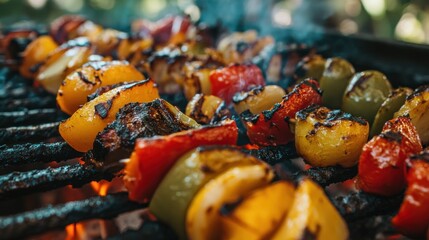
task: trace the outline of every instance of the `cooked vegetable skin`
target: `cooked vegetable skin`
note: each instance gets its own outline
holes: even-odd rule
[[[116,114],[122,107],[131,102],[149,102],[159,97],[157,89],[153,81],[149,80],[142,81],[129,84],[113,89],[105,93],[91,101],[85,104],[79,109],[68,119],[61,123],[59,127],[59,132],[66,142],[76,150],[81,152],[85,152],[92,149],[96,135],[115,119]]]
[[[93,145],[93,149],[86,154],[85,160],[90,162],[98,167],[101,167],[125,158],[128,158],[134,148],[136,139],[144,137],[162,136],[194,128],[201,127],[198,123],[181,112],[175,107],[163,99],[157,99],[147,103],[130,103],[121,108],[116,115],[116,119],[100,132],[98,133]]]
[[[286,95],[282,102],[274,105],[270,110],[264,111],[258,115],[254,115],[247,111],[243,112],[241,116],[247,129],[247,134],[251,142],[254,144],[265,146],[286,144],[295,139],[290,129],[289,122],[290,119],[294,119],[296,112],[312,104],[321,104],[321,91],[318,87],[318,83],[314,80],[308,79],[297,84],[291,92]]]
[[[326,61],[322,56],[318,55],[311,55],[313,56],[308,56],[303,58],[296,66],[295,73],[295,77],[299,81],[301,81],[308,78],[312,78],[318,80],[318,82],[321,78],[325,69],[325,65]]]
[[[323,73],[321,78],[319,79],[320,87],[323,91],[323,95],[322,99],[323,105],[329,108],[333,109],[337,109],[341,108],[343,94],[346,88],[349,83],[351,78],[355,72],[353,67],[347,60],[340,58],[328,58],[325,64]]]
[[[400,116],[406,116],[410,117],[412,122],[415,126],[419,135],[423,145],[428,145],[429,143],[429,85],[425,85],[418,88],[408,97],[405,103],[395,115],[395,117]]]
[[[220,216],[219,211],[224,203],[236,201],[242,197],[247,193],[253,190],[268,184],[274,176],[274,174],[270,167],[261,161],[259,164],[244,166],[239,166],[231,168],[206,183],[198,192],[193,199],[187,213],[186,224],[188,239],[223,239],[219,230]]]
[[[341,109],[344,111],[364,118],[372,125],[376,114],[382,104],[392,91],[392,87],[385,75],[377,71],[364,71],[356,74],[353,77],[350,81],[344,93],[342,105]]]
[[[60,87],[57,94],[57,102],[61,110],[66,113],[71,115],[82,105],[87,102],[87,96],[96,91],[99,87],[124,82],[136,82],[144,79],[144,76],[131,65],[127,62],[115,61],[108,62],[102,61],[98,61],[94,62],[90,62],[85,64],[80,68],[76,70],[65,78]]]
[[[196,129],[189,130],[166,136],[149,138],[143,138],[136,140],[135,149],[131,156],[130,161],[126,164],[124,181],[129,191],[129,198],[135,201],[143,202],[148,200],[153,194],[165,175],[180,156],[196,147],[204,145],[235,145],[238,137],[238,130],[235,121],[227,120],[218,125],[208,126]]]
[[[285,181],[279,181],[257,189],[247,194],[239,202],[225,203],[220,210],[220,226],[219,230],[222,234],[222,239],[239,240],[243,239],[250,240],[255,240],[270,239],[287,216],[292,206],[294,200],[295,188],[292,183]]]
[[[198,190],[211,179],[230,168],[237,166],[245,166],[259,164],[259,160],[232,147],[219,147],[199,147],[189,152],[181,157],[176,162],[163,179],[156,190],[150,203],[149,210],[162,222],[166,223],[175,230],[180,239],[186,239],[186,235],[185,220],[188,207]],[[171,211],[171,209],[165,206],[175,206],[175,211]]]
[[[371,139],[363,148],[362,153],[359,159],[358,174],[358,185],[363,191],[384,196],[391,196],[399,193],[404,190],[406,184],[405,177],[405,159],[411,154],[415,154],[422,150],[422,146],[418,140],[417,132],[411,122],[408,118],[404,118],[394,119],[386,123],[385,127],[381,134]]]
[[[44,60],[48,57],[51,52],[55,50],[58,46],[53,39],[49,36],[40,36],[29,44],[26,49],[23,55],[23,61],[19,69],[21,75],[27,78],[31,79],[35,77],[37,72],[37,69]]]
[[[395,228],[401,233],[407,236],[414,238],[425,239],[429,226],[429,154],[429,150],[426,150],[418,154],[413,155],[406,160],[408,165],[407,182],[408,186],[406,191],[404,200],[398,213],[393,219],[392,222]]]
[[[251,87],[256,86],[264,86],[265,84],[263,76],[261,71],[256,65],[250,64],[244,64],[242,65],[236,64],[221,69],[215,70],[211,72],[209,78],[211,89],[210,94],[217,96],[223,99],[228,103],[230,103],[235,93],[242,91],[250,90]]]
[[[59,89],[62,82],[69,73],[80,67],[87,62],[89,57],[93,52],[91,47],[91,43],[85,38],[76,38],[65,43],[60,46],[53,51],[42,65],[39,70],[36,77],[36,81],[42,85],[47,91],[53,94],[57,94],[58,89]]]
[[[403,87],[393,90],[392,92],[386,99],[382,104],[377,112],[373,123],[371,127],[370,136],[374,136],[378,134],[382,131],[383,126],[386,122],[394,117],[394,113],[398,111],[404,104],[407,97],[412,94],[412,89]]]
[[[265,110],[268,110],[274,106],[274,104],[281,102],[286,93],[281,87],[274,85],[264,86],[260,86],[253,88],[249,91],[245,92],[236,93],[233,98],[234,107],[237,113],[240,114],[248,109],[252,114],[258,114]]]
[[[221,39],[218,45],[218,49],[221,55],[221,60],[227,64],[234,63],[243,63],[251,61],[252,57],[256,56],[262,50],[269,45],[274,44],[274,40],[271,36],[261,37],[258,38],[258,33],[253,30],[249,30],[245,32],[236,32],[229,35]]]
[[[225,103],[221,98],[211,95],[200,94],[196,94],[188,103],[186,107],[186,115],[192,118],[201,124],[205,124],[216,123],[230,115],[230,113]]]
[[[329,108],[313,105],[300,111],[296,114],[295,135],[295,143],[297,151],[310,165],[315,166],[322,167],[340,165],[344,167],[351,167],[355,165],[359,159],[362,148],[368,139],[369,127],[367,121],[361,118],[355,117],[350,114],[336,110],[330,111]]]
[[[320,239],[343,240],[348,239],[348,229],[345,222],[329,200],[322,189],[315,183],[309,179],[304,179],[299,185],[295,193],[293,203],[287,216],[277,231],[271,239],[276,240],[314,239]]]

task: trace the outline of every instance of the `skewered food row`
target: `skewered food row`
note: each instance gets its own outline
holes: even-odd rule
[[[236,149],[214,147],[194,149],[203,145],[237,145],[240,121],[224,120],[238,112],[246,128],[251,143],[261,146],[281,145],[294,140],[299,154],[312,166],[354,166],[359,160],[359,185],[364,191],[388,195],[401,192],[405,186],[405,158],[421,150],[420,138],[427,145],[427,129],[423,123],[427,119],[426,88],[421,88],[409,97],[410,89],[393,90],[383,73],[368,71],[355,74],[353,66],[345,60],[337,58],[326,60],[316,54],[305,58],[296,68],[297,84],[290,90],[275,86],[265,86],[264,73],[256,65],[248,64],[247,60],[259,53],[263,47],[273,42],[268,38],[258,39],[251,33],[233,35],[219,44],[219,52],[210,51],[203,55],[190,45],[164,47],[166,43],[184,43],[189,22],[183,21],[179,32],[162,37],[161,32],[171,28],[172,20],[167,20],[158,27],[149,27],[150,38],[131,39],[114,30],[105,30],[89,21],[77,18],[65,20],[54,27],[58,43],[65,42],[51,54],[45,54],[56,46],[45,38],[39,38],[31,44],[42,44],[41,56],[30,59],[23,66],[42,64],[37,75],[38,82],[57,96],[59,107],[72,116],[60,125],[60,133],[67,142],[78,151],[87,152],[85,159],[99,167],[118,160],[117,152],[124,149],[128,151],[136,140],[135,148],[127,165],[125,181],[132,200],[151,201],[150,210],[162,221],[169,223],[181,238],[199,239],[213,237],[239,238],[245,236],[256,239],[269,237],[282,239],[287,238],[296,239],[310,234],[317,238],[346,239],[348,234],[345,224],[322,191],[309,180],[304,180],[296,190],[289,182],[270,183],[274,172],[257,159],[251,160]],[[162,195],[173,195],[168,189],[179,177],[189,182],[195,171],[201,171],[199,182],[190,190],[192,194],[171,201],[181,202],[180,216],[171,217],[166,211]],[[254,224],[252,214],[260,214],[255,210],[250,210],[249,206],[268,205],[277,201],[280,194],[288,196],[288,201],[281,206],[283,213],[269,210],[264,216],[277,224],[260,228]],[[152,80],[143,80],[142,68],[155,80],[161,93],[183,91],[189,102],[185,115],[166,102],[158,99],[158,91]],[[367,157],[373,143],[398,150],[397,160],[391,160],[392,167],[385,168],[381,159]],[[147,120],[135,121],[139,111],[143,115],[160,119],[175,118],[178,125],[166,131],[151,130]],[[410,236],[420,236],[428,227],[423,223],[420,230],[410,229],[397,219],[394,225]],[[388,121],[404,102],[397,119],[387,123],[382,132],[361,149],[367,140],[372,122],[371,135],[377,135],[380,124]],[[243,52],[233,52],[240,41],[253,42],[255,47]],[[392,185],[392,191],[388,188],[370,190],[377,176],[382,179],[379,183]],[[195,170],[186,170],[182,162],[194,161]],[[116,61],[111,62],[108,58],[123,59],[126,54],[132,64]],[[26,51],[28,56],[34,55],[35,47],[30,44]],[[238,163],[227,162],[227,166],[217,165],[227,158]],[[143,56],[144,50],[154,47],[152,54]],[[313,104],[323,104],[335,110],[331,110]],[[208,161],[215,166],[202,164],[198,161]],[[273,197],[262,199],[260,192]],[[153,107],[161,110],[148,115]],[[106,39],[117,39],[111,46]],[[166,64],[166,59],[172,59],[173,65]],[[396,167],[400,169],[393,173],[387,173]],[[150,102],[140,106],[134,102]],[[408,214],[414,214],[413,210],[403,210]],[[175,194],[184,186],[178,185]],[[144,124],[133,128],[130,124]],[[213,125],[201,127],[198,123]],[[331,228],[339,225],[338,232]],[[231,101],[235,106],[235,110],[231,108]],[[265,99],[273,93],[273,98]],[[328,221],[336,223],[329,226]]]

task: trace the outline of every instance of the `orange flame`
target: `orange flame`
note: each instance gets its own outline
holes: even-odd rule
[[[110,186],[110,183],[106,181],[102,181],[98,182],[92,181],[90,184],[94,191],[101,196],[106,196],[107,194],[107,192]]]
[[[66,236],[65,240],[78,240],[83,238],[84,230],[84,228],[82,224],[80,223],[76,223],[66,226],[65,230],[67,235]]]

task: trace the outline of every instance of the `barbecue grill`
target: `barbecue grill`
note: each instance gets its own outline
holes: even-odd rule
[[[120,192],[99,196],[87,196],[84,200],[70,201],[53,205],[46,205],[36,209],[30,210],[24,208],[8,209],[14,203],[28,197],[42,197],[46,192],[58,189],[68,191],[69,187],[79,188],[94,181],[105,180],[109,181],[120,175],[121,163],[105,166],[101,169],[87,164],[80,163],[76,158],[83,157],[82,153],[76,151],[59,138],[58,127],[60,121],[67,117],[56,108],[54,97],[39,89],[33,88],[18,74],[3,66],[0,71],[0,199],[3,203],[0,207],[0,238],[22,239],[24,237],[47,236],[42,234],[90,219],[112,219],[123,213],[146,208],[147,204],[140,204],[129,200],[126,193]],[[425,63],[429,50],[427,46],[375,39],[365,36],[345,36],[334,32],[322,31],[307,32],[291,28],[272,28],[270,33],[279,41],[273,49],[269,49],[253,61],[262,68],[266,67],[273,55],[280,54],[285,66],[291,53],[295,53],[301,46],[314,47],[318,53],[326,57],[339,56],[348,59],[358,70],[375,69],[382,71],[388,76],[394,86],[416,86],[429,83],[429,70]],[[402,200],[402,195],[388,198],[375,196],[359,192],[354,192],[341,195],[330,195],[332,202],[347,221],[352,239],[369,239],[396,235],[390,224],[390,220],[397,210]],[[295,181],[304,176],[309,177],[324,187],[353,178],[357,173],[357,168],[325,167],[318,167],[302,170],[295,161],[297,155],[293,145],[285,147],[267,147],[256,150],[246,150],[251,154],[266,161],[275,167],[278,177]],[[143,214],[144,218],[143,224],[137,229],[131,229],[110,235],[109,239],[139,238],[158,239],[170,239],[174,236],[169,228]],[[183,100],[169,97],[174,105]]]

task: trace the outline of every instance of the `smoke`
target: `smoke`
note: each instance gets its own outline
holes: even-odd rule
[[[292,38],[296,42],[300,42],[310,44],[316,42],[321,35],[316,33],[323,33],[324,29],[330,29],[337,28],[338,22],[336,19],[334,4],[336,0],[244,0],[196,0],[195,2],[201,11],[201,21],[209,25],[215,25],[219,23],[224,27],[231,31],[242,31],[250,29],[255,29],[262,35],[270,35],[283,42]],[[284,31],[285,27],[280,27],[275,22],[275,13],[278,13],[278,9],[274,9],[280,6],[287,7],[284,18],[288,21],[285,25],[290,24],[287,28],[293,31]]]

